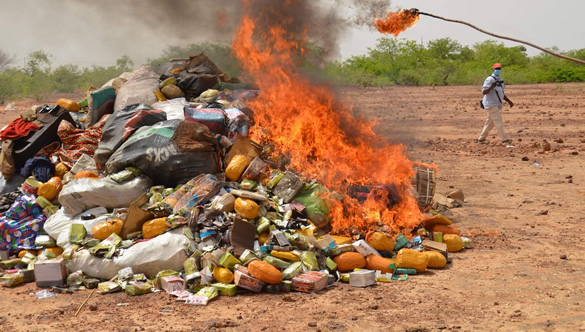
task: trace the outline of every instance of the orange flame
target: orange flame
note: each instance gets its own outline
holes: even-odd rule
[[[408,10],[404,9],[399,12],[392,12],[388,13],[386,19],[378,19],[374,22],[379,32],[383,33],[392,34],[396,37],[402,32],[411,27],[417,24],[420,16],[416,9],[412,9]]]
[[[253,109],[256,123],[252,133],[253,137],[273,144],[276,150],[286,154],[290,161],[290,166],[307,179],[314,178],[334,193],[329,194],[332,201],[329,217],[333,233],[348,234],[354,230],[366,230],[374,228],[382,228],[391,233],[413,228],[418,225],[422,216],[415,199],[410,192],[410,178],[414,175],[413,166],[405,155],[405,147],[401,145],[389,145],[373,131],[372,124],[353,116],[350,108],[337,100],[331,90],[324,86],[315,86],[295,69],[295,60],[304,53],[305,35],[296,36],[286,30],[287,18],[267,26],[254,21],[254,17],[268,14],[250,11],[249,4],[255,0],[244,1],[246,10],[231,48],[244,70],[255,82],[260,91],[259,97],[247,103]],[[351,185],[388,185],[393,187],[401,198],[389,210],[387,197],[372,189],[363,203],[346,195]],[[288,0],[283,6],[294,5],[295,0]]]

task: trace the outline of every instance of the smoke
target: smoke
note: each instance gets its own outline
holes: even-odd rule
[[[52,55],[53,64],[73,64],[81,66],[101,65],[106,66],[113,64],[116,59],[123,55],[129,55],[137,65],[158,56],[169,46],[184,46],[192,43],[207,42],[231,44],[241,20],[244,0],[57,0],[48,1],[21,0],[3,2],[0,12],[0,21],[10,29],[10,33],[0,34],[0,44],[10,48],[9,53],[16,55],[19,64],[31,51],[43,50]],[[291,17],[307,29],[305,36],[324,50],[324,56],[338,56],[338,45],[350,27],[372,24],[374,16],[381,17],[389,5],[388,1],[370,0],[315,0],[311,2],[299,0],[273,0],[271,6],[282,12],[287,3],[299,3],[304,9],[295,11]]]
[[[165,40],[168,44],[175,43],[181,44],[205,41],[216,42],[230,42],[239,25],[244,1],[231,0],[101,0],[56,0],[51,5],[60,4],[72,8],[104,23],[99,29],[104,29],[110,34],[118,32],[125,35],[130,40],[134,34],[150,35],[153,40]],[[320,0],[316,1],[304,0],[268,0],[254,1],[246,0],[261,13],[260,7],[265,10],[268,6],[274,14],[272,19],[288,17],[287,31],[299,36],[304,34],[322,50],[321,57],[326,58],[339,55],[338,42],[346,29],[358,25],[373,25],[373,18],[382,16],[389,8],[389,1],[373,0]],[[119,42],[112,44],[113,48],[125,50],[126,46]],[[270,24],[271,17],[258,17],[259,22]]]
[[[210,41],[215,40],[231,40],[231,35],[238,24],[241,10],[241,2],[232,0],[106,0],[56,0],[55,2],[70,6],[74,6],[84,10],[86,14],[100,17],[103,22],[109,22],[109,29],[133,27],[135,29],[144,29],[156,36],[186,41],[198,40],[202,39]]]

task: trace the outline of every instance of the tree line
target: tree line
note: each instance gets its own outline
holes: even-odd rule
[[[450,38],[435,39],[423,44],[412,40],[383,37],[378,39],[375,47],[368,49],[366,54],[351,57],[343,61],[327,61],[320,55],[325,53],[317,44],[309,43],[307,50],[299,59],[299,67],[308,75],[343,85],[373,86],[404,85],[422,86],[427,85],[477,85],[482,83],[494,62],[503,64],[506,83],[518,84],[561,82],[585,82],[585,66],[542,53],[529,57],[524,46],[507,46],[492,39],[467,47]],[[52,55],[41,50],[30,53],[22,67],[13,66],[15,58],[0,49],[0,104],[16,98],[30,97],[40,101],[53,92],[70,93],[79,90],[85,90],[91,86],[99,87],[112,78],[134,68],[134,62],[127,56],[120,57],[110,66],[96,66],[84,68],[71,64],[52,67]],[[147,61],[154,68],[172,58],[186,58],[190,54],[204,52],[230,76],[239,76],[242,72],[228,45],[204,42],[180,46],[171,46],[161,52],[160,56]],[[585,49],[562,52],[553,47],[554,52],[585,60]]]
[[[585,66],[543,53],[529,57],[524,46],[507,47],[502,43],[489,40],[469,46],[463,46],[455,40],[448,38],[432,40],[425,44],[410,40],[383,37],[377,40],[376,47],[368,49],[367,55],[354,56],[344,61],[328,63],[326,73],[340,83],[368,86],[403,85],[479,85],[491,71],[493,63],[498,62],[502,64],[506,82],[517,84],[563,82],[585,82]],[[553,47],[554,52],[585,60],[585,49],[562,52]]]

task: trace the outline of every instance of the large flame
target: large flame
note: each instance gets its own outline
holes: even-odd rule
[[[379,32],[383,33],[392,34],[396,37],[402,32],[411,27],[417,24],[420,16],[418,10],[414,9],[410,9],[408,10],[404,9],[399,12],[388,12],[386,19],[377,19],[375,22],[377,28]]]
[[[291,18],[284,17],[267,26],[253,20],[275,12],[259,13],[250,9],[255,0],[244,1],[245,9],[239,30],[232,45],[232,49],[245,71],[254,81],[260,91],[259,96],[248,104],[253,109],[256,123],[254,137],[273,143],[276,150],[286,154],[295,170],[307,178],[315,178],[328,189],[345,195],[344,199],[339,199],[340,194],[331,194],[334,198],[329,217],[333,233],[348,233],[353,230],[365,230],[381,227],[391,233],[414,228],[422,218],[415,199],[410,192],[411,177],[414,173],[412,164],[405,155],[405,148],[401,145],[389,145],[373,131],[372,124],[351,115],[351,108],[341,103],[327,87],[314,85],[297,71],[295,63],[304,53],[305,33],[299,36],[287,31]],[[364,203],[346,195],[351,185],[367,185],[388,185],[394,188],[401,199],[388,210],[386,196],[372,190]],[[281,6],[295,6],[295,0],[287,0]]]

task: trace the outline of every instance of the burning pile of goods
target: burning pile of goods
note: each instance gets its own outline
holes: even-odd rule
[[[234,296],[239,291],[261,292],[318,291],[341,280],[359,288],[393,280],[401,280],[430,268],[444,268],[449,261],[448,253],[472,246],[470,239],[462,238],[450,220],[441,215],[423,216],[412,186],[416,166],[405,157],[403,146],[382,143],[368,122],[359,119],[326,88],[313,85],[295,71],[295,50],[300,49],[285,32],[266,34],[246,14],[232,47],[253,85],[228,76],[202,53],[167,63],[154,71],[147,66],[113,79],[100,89],[91,90],[82,102],[60,99],[55,106],[46,105],[25,113],[0,133],[3,139],[3,175],[7,179],[0,222],[1,283],[7,287],[35,281],[39,287],[53,287],[54,292],[96,287],[101,294],[124,291],[129,295],[141,295],[161,289],[190,304],[205,304],[218,295]],[[432,197],[431,182],[420,191],[425,199]],[[429,166],[421,173],[434,174]],[[39,297],[52,296],[46,292],[39,292]]]

